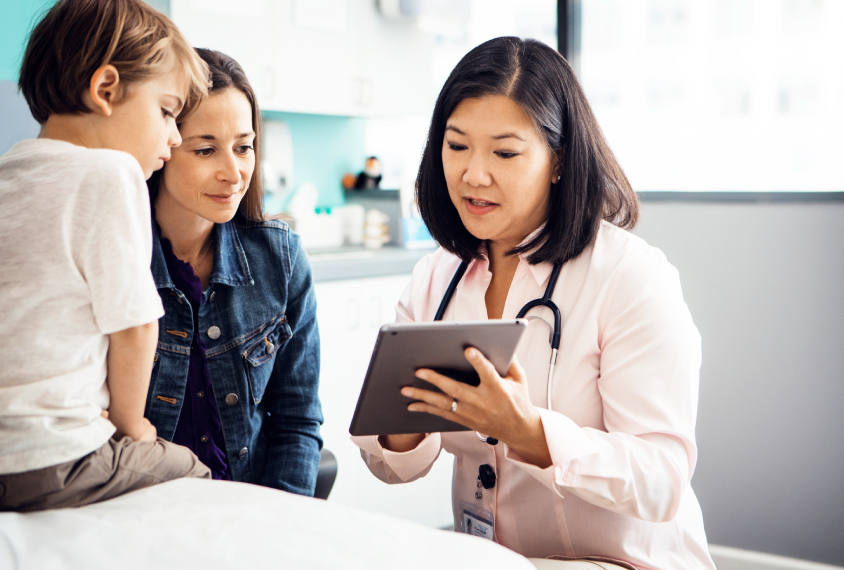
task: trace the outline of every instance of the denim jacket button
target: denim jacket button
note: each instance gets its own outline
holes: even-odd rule
[[[221,335],[221,329],[217,326],[212,326],[207,330],[207,334],[210,339],[214,340],[218,339]]]
[[[238,456],[241,459],[245,459],[248,453],[248,448],[246,447],[244,447],[239,451]]]
[[[229,406],[234,406],[238,401],[238,397],[235,393],[231,393],[225,396],[225,403]]]

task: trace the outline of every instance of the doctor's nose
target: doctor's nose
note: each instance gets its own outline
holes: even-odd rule
[[[491,177],[485,160],[476,155],[470,157],[465,171],[463,177],[463,181],[468,184],[475,187],[482,186],[487,186],[491,184]]]

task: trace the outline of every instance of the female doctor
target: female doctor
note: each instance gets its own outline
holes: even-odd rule
[[[541,568],[579,568],[585,558],[613,567],[665,570],[715,569],[708,552],[700,508],[690,485],[696,460],[695,427],[701,340],[683,299],[678,276],[661,252],[626,231],[638,221],[638,199],[609,148],[570,66],[559,54],[541,42],[505,37],[488,41],[469,52],[452,71],[437,100],[417,180],[417,197],[422,217],[441,248],[419,262],[396,310],[400,321],[432,321],[439,311],[446,320],[514,319],[525,307],[530,325],[512,366],[503,379],[478,351],[469,347],[465,355],[482,379],[474,388],[421,368],[416,374],[443,392],[402,388],[412,411],[440,416],[468,427],[468,432],[353,437],[372,473],[387,483],[406,483],[426,475],[442,448],[454,455],[453,507],[456,530],[490,538],[528,557],[567,560],[534,562]],[[538,307],[527,303],[545,298]]]

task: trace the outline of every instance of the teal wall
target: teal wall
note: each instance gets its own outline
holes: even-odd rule
[[[29,32],[46,9],[53,4],[55,0],[0,0],[0,81],[17,81],[21,60]]]
[[[364,147],[366,118],[346,117],[269,111],[263,113],[264,119],[283,120],[288,126],[291,134],[293,153],[293,178],[290,188],[294,191],[304,182],[312,182],[319,191],[318,207],[331,207],[343,204],[344,200],[341,182],[342,176],[349,171],[356,174],[362,170],[366,156]]]

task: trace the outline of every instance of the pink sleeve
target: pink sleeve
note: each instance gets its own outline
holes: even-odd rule
[[[602,332],[599,388],[606,431],[580,427],[562,414],[539,409],[554,465],[544,470],[526,463],[517,453],[507,449],[504,455],[561,495],[568,491],[593,504],[621,514],[653,522],[673,520],[692,475],[696,460],[696,448],[694,436],[698,395],[698,376],[701,359],[700,337],[683,299],[676,270],[658,252],[637,258],[623,270],[609,299],[600,328]]]
[[[441,437],[439,433],[433,433],[427,435],[415,449],[402,453],[395,452],[384,449],[378,441],[378,436],[352,436],[351,441],[361,449],[361,455],[371,472],[379,479],[389,484],[410,482],[425,476],[431,469],[441,450]]]

